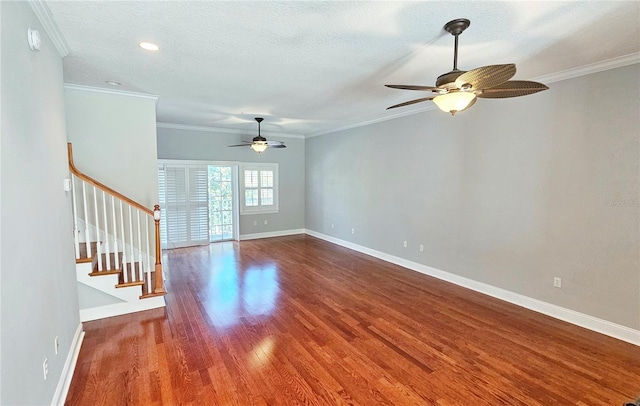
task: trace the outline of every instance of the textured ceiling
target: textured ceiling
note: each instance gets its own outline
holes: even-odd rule
[[[459,68],[466,70],[490,64],[516,63],[518,70],[514,79],[528,80],[640,52],[640,2],[541,2],[457,2],[261,1],[257,2],[111,1],[51,1],[46,3],[71,52],[64,60],[65,83],[111,88],[104,81],[113,80],[123,83],[117,89],[159,95],[157,117],[160,122],[255,131],[254,116],[264,116],[263,130],[271,134],[313,135],[426,108],[428,103],[387,111],[389,105],[420,97],[420,93],[384,88],[384,84],[433,85],[437,76],[452,69],[453,37],[441,28],[447,21],[457,18],[471,19],[471,25],[460,37]],[[160,45],[160,51],[151,54],[136,45],[144,40]]]

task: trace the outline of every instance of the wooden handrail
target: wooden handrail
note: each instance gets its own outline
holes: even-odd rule
[[[126,202],[132,206],[142,211],[151,216],[153,216],[153,211],[150,209],[135,201],[112,189],[107,186],[83,173],[76,168],[74,164],[73,159],[72,144],[68,142],[68,160],[70,169],[73,174],[79,178],[92,185],[117,198]]]

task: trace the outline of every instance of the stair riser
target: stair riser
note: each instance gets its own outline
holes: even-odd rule
[[[88,276],[91,271],[90,264],[77,264],[76,267],[77,281],[98,290],[127,302],[137,302],[142,292],[140,286],[134,286],[122,288],[118,288],[114,287],[118,284],[119,275],[115,274],[96,276]]]

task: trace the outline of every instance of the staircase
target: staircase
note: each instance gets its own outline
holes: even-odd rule
[[[87,321],[161,307],[165,306],[164,297],[165,293],[162,269],[160,243],[160,208],[156,204],[153,210],[147,208],[79,171],[73,163],[72,146],[69,142],[68,147],[71,184],[77,281],[101,300],[84,306],[81,299],[80,321]]]

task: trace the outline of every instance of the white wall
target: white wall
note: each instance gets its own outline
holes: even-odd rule
[[[158,203],[156,128],[156,97],[122,92],[106,92],[99,89],[69,85],[65,85],[66,122],[69,142],[73,144],[74,163],[80,171],[149,208]]]
[[[548,91],[526,97],[503,100],[480,100],[473,108],[454,117],[437,110],[309,139],[306,144],[306,228],[317,232],[605,320],[636,330],[640,329],[640,141],[640,65],[629,66],[551,84]],[[563,288],[553,288],[553,276],[562,277]]]
[[[267,139],[284,141],[287,148],[283,149],[268,149],[263,153],[259,154],[246,147],[229,148],[228,145],[238,144],[242,140],[250,140],[255,134],[242,135],[217,132],[158,127],[158,158],[165,159],[223,161],[271,163],[278,163],[279,173],[279,213],[248,215],[240,215],[240,234],[278,233],[283,231],[304,229],[305,225],[304,211],[305,197],[304,177],[305,167],[305,143],[303,139],[289,138],[283,138],[267,135]],[[263,224],[265,220],[269,221],[267,225]]]
[[[70,196],[63,191],[63,180],[68,174],[64,112],[62,60],[27,2],[0,2],[2,68],[0,79],[2,106],[0,117],[2,138],[0,181],[2,190],[0,211],[1,227],[1,346],[1,386],[0,405],[42,405],[51,403],[76,331],[80,324],[76,288]],[[42,37],[42,51],[32,52],[29,48],[26,35],[28,27],[38,29]],[[49,377],[44,381],[42,364],[46,356],[49,363]],[[55,356],[54,339],[58,335],[60,339],[60,352]]]

